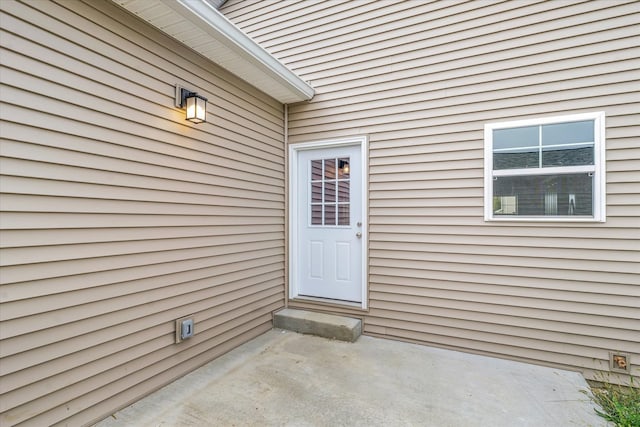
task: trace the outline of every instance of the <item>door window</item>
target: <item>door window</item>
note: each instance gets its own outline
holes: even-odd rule
[[[310,210],[311,225],[318,226],[350,226],[350,158],[335,158],[311,160],[310,175]]]

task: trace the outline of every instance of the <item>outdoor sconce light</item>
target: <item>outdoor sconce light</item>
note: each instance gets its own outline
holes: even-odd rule
[[[186,119],[194,123],[202,123],[206,121],[206,110],[207,98],[197,94],[178,85],[176,85],[175,106],[182,108],[186,108]]]

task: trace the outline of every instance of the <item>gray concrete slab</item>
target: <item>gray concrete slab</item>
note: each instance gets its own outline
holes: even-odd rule
[[[603,426],[607,424],[594,413],[594,406],[581,391],[588,389],[585,380],[578,373],[365,336],[353,343],[300,334],[275,329],[251,341],[99,423],[99,427],[128,426],[461,426]]]
[[[361,320],[348,317],[295,309],[287,308],[274,313],[274,326],[278,328],[328,338],[351,342],[356,341],[361,334]]]

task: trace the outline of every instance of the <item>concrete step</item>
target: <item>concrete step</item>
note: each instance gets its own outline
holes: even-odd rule
[[[337,340],[352,342],[356,341],[361,334],[362,328],[360,319],[346,317],[295,309],[288,308],[280,311],[274,314],[274,327],[294,331],[300,333],[314,335]]]

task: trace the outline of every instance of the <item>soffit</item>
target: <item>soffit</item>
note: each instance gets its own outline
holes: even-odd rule
[[[114,2],[210,60],[283,103],[287,104],[311,99],[314,94],[313,88],[262,48],[227,19],[207,0],[111,0]]]

